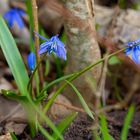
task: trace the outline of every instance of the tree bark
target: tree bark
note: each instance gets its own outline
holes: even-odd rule
[[[73,15],[73,18],[70,17],[65,23],[65,28],[67,37],[68,65],[67,63],[66,73],[72,73],[80,70],[84,68],[90,64],[95,62],[101,58],[100,51],[98,44],[96,40],[95,24],[94,17],[95,13],[94,12],[94,1],[92,0],[65,0],[65,3],[66,7],[70,10]],[[94,78],[98,84],[98,82],[101,74],[101,65],[99,65],[93,68],[93,69],[77,79],[73,82],[74,84],[78,89],[84,98],[86,102],[86,103],[90,104],[92,102],[93,104],[93,100],[95,96],[93,86],[89,86],[92,84],[88,82],[88,78]],[[66,89],[64,94],[69,98],[74,105],[80,106],[80,103],[73,90],[72,91],[70,87],[66,88]]]

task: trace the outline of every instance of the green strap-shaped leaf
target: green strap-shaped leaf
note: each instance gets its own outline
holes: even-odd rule
[[[132,121],[135,110],[135,106],[133,104],[129,107],[128,112],[125,118],[123,128],[121,132],[121,140],[127,140],[128,133],[130,126],[130,125]]]
[[[12,140],[18,140],[18,139],[14,133],[12,131],[10,134],[12,138]]]
[[[100,121],[101,125],[100,129],[102,133],[102,137],[103,135],[102,139],[105,140],[115,140],[109,133],[108,126],[106,118],[104,114],[101,114],[100,117]]]
[[[72,122],[76,117],[78,114],[77,112],[74,112],[72,113],[65,118],[59,123],[57,127],[58,129],[61,134],[64,133],[65,130],[69,127]],[[54,140],[59,140],[59,137],[54,133],[53,132],[52,136]]]
[[[93,119],[94,119],[94,117],[91,111],[86,103],[84,99],[81,95],[81,94],[74,85],[70,82],[66,80],[66,82],[70,85],[77,95],[84,109],[89,116]]]
[[[27,95],[27,86],[29,78],[24,64],[22,60],[22,58],[17,47],[15,42],[7,26],[2,17],[1,15],[0,18],[0,45],[5,57],[14,77],[17,85],[19,89],[21,94],[23,95]]]

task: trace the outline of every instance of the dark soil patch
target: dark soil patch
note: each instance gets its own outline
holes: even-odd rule
[[[92,124],[92,122],[88,116],[83,114],[80,114],[73,123],[68,129],[65,134],[64,137],[65,140],[92,140],[92,130],[91,132],[90,128]]]
[[[108,121],[110,133],[115,139],[116,140],[120,140],[121,131],[123,126],[125,117],[127,113],[127,111],[116,111],[108,113]],[[129,131],[127,140],[140,140],[140,112],[136,112],[134,115],[132,123],[130,128]]]
[[[64,139],[67,140],[94,140],[91,129],[90,129],[93,124],[92,120],[90,120],[90,119],[87,115],[83,114],[79,114],[78,116],[68,129],[66,131],[64,135]],[[110,133],[114,138],[116,140],[120,140],[121,131],[123,126],[125,115],[126,117],[127,111],[122,110],[120,111],[114,111],[107,114],[108,126]],[[140,140],[140,112],[136,112],[134,115],[133,120],[131,126],[129,130],[129,132],[127,140]],[[39,133],[38,134],[33,140],[46,140],[46,138]]]
[[[70,126],[66,131],[64,135],[64,139],[67,140],[92,140],[92,130],[91,132],[90,128],[92,124],[92,121],[91,120],[87,115],[83,114],[79,114],[72,124]],[[39,133],[38,134],[33,140],[46,140],[46,138]]]

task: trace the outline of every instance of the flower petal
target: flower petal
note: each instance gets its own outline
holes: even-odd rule
[[[48,41],[48,39],[47,39],[36,32],[35,33],[36,35],[43,40]]]
[[[65,44],[59,39],[57,35],[54,37],[56,44],[56,46],[54,51],[55,53],[58,57],[63,59],[66,60],[66,53]]]
[[[134,40],[135,44],[140,44],[140,39],[137,39],[135,42]]]
[[[137,47],[133,48],[132,58],[133,60],[136,64],[140,64],[140,46],[135,46]]]
[[[6,21],[7,21],[8,25],[10,28],[13,27],[14,23],[18,23],[17,24],[21,30],[24,26],[24,23],[22,17],[20,17],[24,14],[22,13],[26,13],[25,12],[21,10],[16,8],[13,8],[11,9],[4,14],[3,16]]]
[[[127,48],[125,51],[126,56],[127,55],[130,55],[132,52],[132,46],[131,48]]]
[[[17,9],[17,13],[18,12],[20,16],[26,16],[27,14],[22,10],[21,9]]]
[[[48,41],[43,43],[40,45],[40,48],[42,48],[50,46],[54,43],[52,42]]]
[[[16,14],[15,16],[16,20],[13,21],[17,21],[16,22],[21,30],[24,26],[24,23],[22,19],[19,14]]]
[[[34,70],[36,63],[36,57],[34,53],[32,52],[28,55],[27,60],[29,69],[32,71]]]
[[[52,38],[48,40],[41,36],[37,33],[36,33],[38,36],[44,40],[46,40],[46,42],[40,45],[40,49],[38,53],[40,54],[48,52],[50,54],[53,52],[59,57],[65,60],[66,60],[66,53],[65,44],[61,41],[59,40],[58,35],[51,37]]]
[[[47,48],[45,46],[44,48],[40,48],[38,52],[40,54],[46,53],[47,52]]]
[[[60,42],[59,38],[57,41],[57,45],[62,48],[63,47],[64,49],[65,45],[61,40]]]
[[[53,42],[48,41],[46,42],[45,42],[40,45],[40,49],[38,53],[41,54],[48,52],[51,53],[51,49],[52,51],[51,47],[53,43]]]
[[[58,57],[63,59],[66,60],[67,59],[66,55],[66,51],[65,47],[57,46],[57,51],[55,51],[55,53]]]
[[[126,43],[126,46],[130,47],[134,47],[132,46],[136,43],[134,42],[130,42]]]

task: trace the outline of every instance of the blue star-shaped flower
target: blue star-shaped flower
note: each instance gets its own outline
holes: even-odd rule
[[[131,54],[132,59],[136,64],[140,64],[140,39],[137,40],[133,42],[129,42],[125,45],[128,47],[130,47],[126,49],[125,52],[127,56],[130,56]]]
[[[40,54],[42,54],[48,52],[49,54],[53,53],[58,56],[58,57],[63,59],[66,60],[66,53],[65,44],[61,41],[60,40],[58,37],[58,35],[56,35],[52,37],[49,39],[47,39],[40,35],[36,33],[41,39],[47,41],[43,43],[40,45],[39,55]]]
[[[36,63],[36,55],[32,52],[31,51],[27,58],[28,66],[31,71],[33,71],[35,67]]]
[[[13,27],[14,23],[16,23],[19,27],[21,30],[24,26],[24,23],[22,17],[23,16],[25,16],[26,15],[24,11],[20,9],[16,8],[13,8],[11,9],[4,14],[3,16],[6,21],[7,21],[8,25],[10,28]]]

